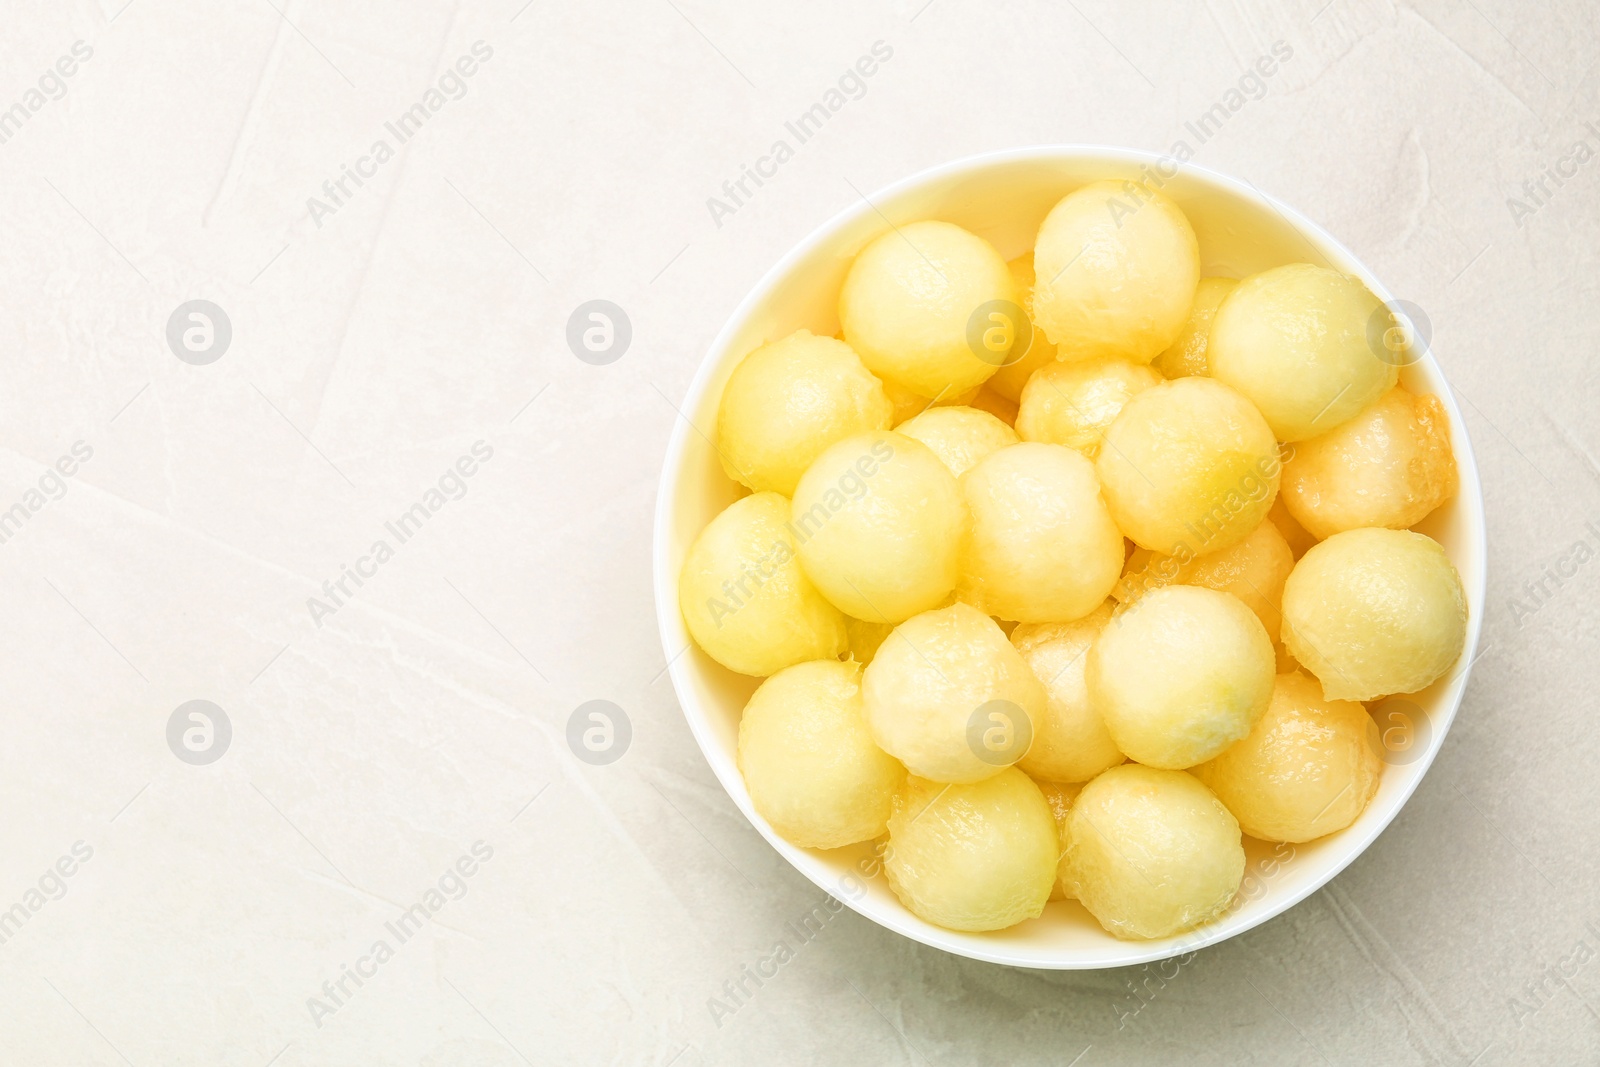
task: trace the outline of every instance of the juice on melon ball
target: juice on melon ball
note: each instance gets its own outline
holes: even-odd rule
[[[1281,601],[1283,586],[1296,561],[1286,540],[1271,520],[1263,520],[1245,539],[1228,548],[1197,557],[1160,555],[1138,548],[1129,559],[1124,576],[1114,592],[1119,600],[1132,601],[1151,589],[1171,584],[1196,585],[1232,594],[1253,611],[1270,636],[1278,633],[1281,627]]]
[[[1415,395],[1397,385],[1337,429],[1300,443],[1283,470],[1283,499],[1288,509],[1307,531],[1319,538],[1361,527],[1407,528],[1416,524],[1455,493],[1456,467],[1450,442],[1448,417],[1439,397]]]
[[[1371,528],[1337,533],[1308,551],[1288,577],[1283,594],[1283,639],[1291,655],[1319,680],[1328,699],[1363,701],[1419,691],[1442,676],[1458,660],[1466,640],[1467,606],[1459,574],[1438,542],[1416,532]]]
[[[1248,736],[1193,772],[1237,818],[1244,833],[1264,841],[1306,842],[1349,826],[1363,812],[1378,787],[1382,764],[1368,738],[1374,722],[1360,703],[1325,699],[1317,681],[1298,671],[1277,677],[1270,706]]]
[[[1267,515],[1277,491],[1281,472],[1278,445],[1262,415],[1241,394],[1207,377],[1186,377],[1153,386],[1130,399],[1105,434],[1096,466],[1111,513],[1120,529],[1139,546],[1163,554],[1196,556],[1225,549],[1247,537]]]
[[[1108,770],[1084,787],[1069,810],[1064,883],[1068,892],[1082,902],[1108,932],[1125,939],[1152,939],[1170,936],[1216,918],[1232,904],[1243,878],[1245,862],[1239,823],[1214,794],[1189,773],[1128,764]]]
[[[932,407],[895,427],[895,431],[920,441],[931,449],[957,478],[980,460],[994,451],[1019,442],[1017,432],[991,413],[964,406]]]
[[[982,385],[1009,356],[1009,345],[995,351],[971,343],[975,317],[986,324],[989,311],[1017,313],[1019,296],[1005,262],[990,243],[953,224],[936,221],[915,222],[883,235],[866,246],[851,265],[839,297],[839,318],[845,339],[873,373],[925,398],[961,393]]]
[[[717,422],[718,450],[727,474],[758,492],[769,490],[791,496],[802,473],[825,448],[844,437],[867,431],[889,428],[892,408],[882,386],[845,342],[800,330],[783,339],[753,350],[735,369],[724,390]]]
[[[1121,360],[1091,360],[1080,362],[1056,362],[1037,371],[1024,388],[1017,418],[1016,430],[1023,440],[1060,444],[1079,451],[1092,460],[1098,455],[1105,432],[1132,396],[1162,382],[1163,378],[1150,367]]]
[[[949,607],[925,612],[900,624],[883,643],[862,677],[868,726],[876,743],[918,776],[942,782],[975,782],[993,776],[1023,756],[1033,736],[1033,725],[1045,715],[1046,695],[1043,687],[995,621],[969,605],[958,602]]]
[[[1207,356],[1210,329],[1217,309],[1238,284],[1236,279],[1220,277],[1202,278],[1198,285],[1193,306],[1181,332],[1173,344],[1157,357],[1154,367],[1168,379],[1190,376],[1205,376],[1209,374],[1209,362]]]
[[[766,679],[747,702],[739,725],[737,761],[756,810],[790,843],[804,847],[834,848],[877,837],[886,830],[894,796],[906,780],[903,768],[874,744],[866,727],[860,689],[860,664],[821,659],[791,666]]]
[[[804,572],[830,602],[852,617],[872,622],[896,623],[942,602],[952,592],[959,576],[959,550],[967,519],[958,484],[944,463],[923,443],[889,430],[846,438],[827,449],[804,473],[792,499],[792,529]]]
[[[1397,382],[1398,371],[1392,356],[1369,341],[1369,325],[1376,316],[1391,322],[1384,305],[1356,278],[1322,267],[1301,263],[1277,267],[1244,279],[1217,309],[1209,337],[1208,352],[1211,376],[1237,389],[1256,405],[1280,441],[1295,442],[1326,433],[1353,417]]]
[[[1055,362],[1057,355],[1055,346],[1045,337],[1043,331],[1031,327],[1031,306],[1035,277],[1032,252],[1009,261],[1008,267],[1019,295],[1018,302],[1030,314],[1029,347],[1025,352],[1018,352],[1014,346],[1006,361],[987,382],[987,387],[1014,403],[1019,402],[1024,388],[1031,375],[1040,368]]]
[[[1276,662],[1273,645],[1264,627],[1248,607],[1230,594],[1194,586],[1174,585],[1151,591],[1116,614],[1089,651],[1086,673],[1089,694],[1118,747],[1133,760],[1154,767],[1180,770],[1204,762],[1247,735],[1266,708],[1272,693]]]
[[[926,921],[957,931],[995,931],[1041,915],[1055,883],[1060,839],[1052,812],[1040,790],[1024,773],[1009,767],[983,782],[949,785],[913,777],[896,799],[894,812],[889,819],[885,872],[895,894],[910,911]]]
[[[1108,601],[1080,620],[1062,623],[1021,624],[1011,633],[1011,641],[1045,688],[1047,698],[1044,714],[1034,723],[1034,741],[1018,766],[1032,777],[1063,783],[1082,783],[1125,760],[1091,699],[1086,682],[1087,653],[1112,616],[1113,604]]]
[[[1083,186],[1058,202],[1041,224],[1035,246],[1034,324],[1057,348],[1058,359],[1071,361],[1112,358],[1147,364],[1175,341],[1188,318],[1200,277],[1199,248],[1193,229],[1181,210],[1161,193],[1126,181],[1102,181]]]
[[[680,575],[680,607],[694,642],[721,665],[740,673],[762,677],[805,660],[837,657],[846,650],[845,617],[808,581],[799,564],[794,540],[788,528],[790,503],[777,493],[762,492],[737,500],[709,523],[691,546]]]
[[[1077,452],[1059,445],[1022,443],[992,453],[962,476],[960,486],[970,518],[962,555],[963,570],[957,595],[991,615],[1020,622],[1080,619],[1103,602],[1117,581],[1123,562],[1123,539],[1102,497],[1092,464]]]
[[[1072,898],[1064,884],[1067,817],[1073,801],[1082,790],[1082,783],[1062,783],[1039,779],[1034,779],[1051,810],[1060,839],[1060,848],[1058,855],[1056,879],[1048,899],[1052,901]]]

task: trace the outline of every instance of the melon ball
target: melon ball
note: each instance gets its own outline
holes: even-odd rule
[[[1009,356],[1009,343],[996,350],[968,343],[975,316],[987,325],[987,311],[1020,313],[1019,296],[1005,261],[987,241],[951,223],[926,221],[907,225],[880,236],[864,248],[848,270],[839,298],[839,318],[845,339],[872,372],[926,398],[965,391],[983,384]]]
[[[1277,267],[1244,279],[1215,312],[1208,348],[1211,376],[1237,389],[1254,403],[1280,440],[1296,442],[1327,432],[1346,422],[1397,382],[1396,364],[1379,356],[1368,342],[1368,325],[1374,314],[1386,314],[1381,302],[1358,279],[1327,268],[1301,263]]]
[[[845,615],[845,621],[849,654],[858,663],[864,666],[872,661],[883,642],[893,630],[893,624],[863,621]]]
[[[1205,376],[1209,374],[1207,351],[1210,330],[1217,308],[1238,284],[1237,279],[1218,277],[1200,279],[1196,292],[1193,307],[1177,339],[1155,361],[1156,368],[1168,379],[1190,376]]]
[[[919,441],[891,431],[878,431],[841,440],[823,452],[801,478],[792,501],[792,528],[804,572],[827,599],[849,615],[869,621],[897,623],[946,599],[959,577],[959,550],[968,520],[957,481],[937,455]]]
[[[1417,396],[1397,385],[1337,429],[1297,444],[1294,456],[1284,464],[1282,486],[1285,505],[1305,529],[1318,538],[1361,527],[1407,528],[1416,524],[1453,495],[1456,487],[1456,466],[1450,441],[1448,417],[1441,399],[1431,395]]]
[[[1197,557],[1159,555],[1140,548],[1130,557],[1123,580],[1116,589],[1118,600],[1133,600],[1152,588],[1173,584],[1201,586],[1232,594],[1253,611],[1270,636],[1281,629],[1281,601],[1283,586],[1296,561],[1286,540],[1270,520],[1263,520],[1245,539],[1228,548]]]
[[[960,478],[960,488],[971,518],[962,552],[963,568],[957,595],[991,615],[1021,622],[1069,620],[1084,616],[1105,600],[1121,573],[1124,540],[1102,498],[1092,463],[1076,452],[1056,444],[1022,443],[991,453]]]
[[[862,679],[868,725],[877,744],[918,776],[942,782],[973,782],[988,778],[1022,757],[1046,708],[1045,690],[995,621],[967,604],[958,602],[949,607],[925,612],[901,623],[882,644]]]
[[[1016,431],[992,414],[969,407],[933,407],[897,426],[895,430],[928,446],[955,476],[959,476],[990,453],[1020,441]]]
[[[1211,789],[1237,819],[1244,833],[1264,841],[1307,842],[1351,825],[1364,810],[1378,787],[1382,765],[1369,740],[1373,721],[1361,703],[1325,699],[1318,683],[1307,675],[1297,672],[1278,676],[1269,707],[1248,736],[1193,772]]]
[[[888,825],[888,846],[884,866],[892,890],[908,909],[924,920],[946,928],[965,931],[998,930],[1041,915],[1056,879],[1059,837],[1053,814],[1038,786],[1018,770],[1007,768],[978,783],[948,785],[913,777],[897,798]]]
[[[680,575],[680,607],[693,640],[717,662],[739,673],[763,677],[796,663],[840,656],[847,646],[844,616],[809,582],[798,562],[794,540],[789,531],[789,503],[779,493],[762,492],[738,500],[713,519],[691,545]]]
[[[1125,759],[1091,700],[1085,676],[1088,651],[1113,614],[1109,600],[1088,615],[1076,621],[1017,625],[1010,639],[1046,690],[1045,713],[1035,722],[1032,746],[1017,766],[1033,777],[1064,783],[1083,783]]]
[[[1246,537],[1268,513],[1278,488],[1281,468],[1277,443],[1264,419],[1242,395],[1208,377],[1186,377],[1156,385],[1131,397],[1107,431],[1095,465],[1112,515],[1120,529],[1139,546],[1168,555],[1200,555],[1225,549]]]
[[[862,432],[889,428],[892,408],[882,386],[845,342],[800,331],[753,351],[737,366],[724,389],[717,421],[718,449],[726,474],[759,492],[770,490],[791,496],[802,473],[823,450],[840,439]]]
[[[878,837],[886,830],[894,796],[905,782],[904,768],[873,743],[865,721],[860,688],[860,664],[820,659],[788,667],[762,682],[746,705],[739,726],[737,762],[756,810],[790,843],[809,848],[834,848]]]
[[[1205,761],[1248,734],[1270,701],[1275,673],[1275,652],[1266,630],[1251,610],[1231,594],[1195,586],[1175,585],[1151,591],[1116,614],[1089,651],[1086,673],[1089,694],[1118,747],[1131,759],[1156,768],[1183,769]]]
[[[1060,840],[1057,865],[1056,879],[1048,899],[1052,901],[1071,898],[1062,881],[1065,869],[1066,825],[1072,802],[1082,789],[1082,783],[1061,783],[1045,780],[1035,779],[1035,783],[1039,788],[1051,810]]]
[[[1077,450],[1092,460],[1097,456],[1105,432],[1132,396],[1162,382],[1161,376],[1147,366],[1119,360],[1090,360],[1072,363],[1056,362],[1037,371],[1024,389],[1017,417],[1017,432],[1024,440],[1060,444]]]
[[[1214,794],[1189,773],[1128,764],[1108,770],[1083,788],[1069,810],[1063,888],[1082,902],[1108,932],[1125,939],[1152,939],[1170,936],[1216,918],[1232,904],[1244,876],[1245,856],[1238,822]]]
[[[1013,348],[1006,363],[988,380],[987,387],[1014,403],[1019,401],[1024,387],[1032,374],[1040,368],[1055,362],[1057,355],[1055,346],[1046,338],[1041,330],[1029,329],[1030,346],[1026,352],[1020,353]],[[1035,280],[1033,254],[1030,252],[1009,262],[1008,267],[1017,290],[1019,303],[1025,310],[1030,308]]]
[[[1041,224],[1033,254],[1037,276],[1032,307],[1034,323],[1057,347],[1058,360],[1121,359],[1147,364],[1177,339],[1190,313],[1200,276],[1199,250],[1195,233],[1181,210],[1162,194],[1126,181],[1102,181],[1081,187],[1058,202]]]
[[[1421,690],[1444,674],[1459,658],[1466,638],[1467,606],[1459,574],[1438,542],[1415,532],[1372,528],[1337,533],[1308,551],[1290,574],[1283,593],[1283,639],[1291,655],[1321,682],[1326,698],[1363,701]]]
[[[968,406],[977,402],[983,388],[979,386],[959,393],[947,392],[940,396],[930,399],[903,388],[890,381],[884,380],[883,385],[892,407],[891,426],[897,426],[919,414],[932,408],[946,406]]]
[[[1284,537],[1297,561],[1309,548],[1316,544],[1318,539],[1305,530],[1289,511],[1285,503],[1285,494],[1281,493],[1276,498],[1268,517]],[[1285,464],[1292,459],[1295,451],[1295,446],[1288,446],[1284,455]]]

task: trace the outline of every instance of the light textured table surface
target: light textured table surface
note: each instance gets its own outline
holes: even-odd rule
[[[0,642],[6,708],[0,807],[0,1062],[23,1065],[993,1064],[1574,1064],[1600,1061],[1600,926],[1596,704],[1600,489],[1595,297],[1600,135],[1592,2],[1315,0],[823,3],[269,0],[8,0],[1,11],[0,324],[0,513]],[[650,531],[662,453],[699,356],[742,295],[796,240],[860,195],[934,163],[985,150],[1043,142],[1103,142],[1166,151],[1183,139],[1201,164],[1248,179],[1315,217],[1433,320],[1435,351],[1459,392],[1486,485],[1491,566],[1482,658],[1443,754],[1393,827],[1340,878],[1279,919],[1199,955],[1177,972],[1029,973],[949,957],[842,913],[747,999],[724,992],[822,898],[740,818],[690,739],[664,671],[650,587]],[[878,42],[893,55],[846,91],[829,121],[736,203],[724,191]],[[626,310],[632,342],[609,366],[576,359],[564,337],[573,309],[597,298]],[[633,737],[620,760],[592,767],[568,750],[568,716],[595,698],[624,709]],[[232,340],[213,363],[179,360],[167,340],[169,317],[191,299],[222,308]],[[223,708],[232,738],[206,766],[167,731],[175,709],[194,699]],[[1258,85],[1241,76],[1281,40],[1293,55]],[[1184,124],[1234,102],[1203,143]],[[402,142],[390,125],[420,102],[425,122]],[[438,907],[399,936],[390,926],[417,903]]]

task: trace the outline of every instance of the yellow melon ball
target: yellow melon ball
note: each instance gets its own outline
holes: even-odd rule
[[[1056,362],[1037,371],[1024,388],[1015,427],[1023,440],[1059,444],[1076,449],[1092,460],[1098,455],[1105,432],[1132,396],[1162,382],[1162,377],[1149,367],[1120,360],[1092,360],[1072,363]]]
[[[828,600],[849,615],[869,621],[896,623],[942,602],[954,588],[959,575],[959,552],[967,521],[959,486],[945,464],[923,443],[889,430],[847,438],[830,447],[808,468],[797,487],[792,502],[792,528],[804,572]]]
[[[757,491],[771,490],[790,496],[803,471],[827,447],[842,438],[866,431],[889,428],[892,408],[882,386],[845,342],[800,331],[753,351],[736,367],[723,392],[717,423],[717,446],[726,474]]]
[[[989,311],[1017,313],[1019,297],[1004,259],[987,241],[949,222],[927,221],[909,224],[885,234],[868,244],[852,263],[841,289],[838,310],[844,338],[874,373],[926,398],[962,392],[983,384],[1009,356],[1009,345],[993,350],[970,342],[975,317],[986,324]]]
[[[973,404],[982,392],[982,385],[962,392],[947,391],[934,398],[925,397],[904,388],[889,380],[883,380],[883,386],[892,406],[891,426],[897,426],[917,415],[934,407],[947,406],[965,406]]]
[[[1325,699],[1317,682],[1300,672],[1278,676],[1270,705],[1249,735],[1194,772],[1237,818],[1244,833],[1266,841],[1306,842],[1349,826],[1363,812],[1378,787],[1382,765],[1370,742],[1373,721],[1361,703]]]
[[[1058,854],[1056,879],[1048,899],[1052,901],[1072,898],[1063,883],[1067,826],[1067,817],[1073,801],[1082,789],[1082,783],[1062,783],[1039,779],[1034,779],[1051,810],[1061,842]]]
[[[1302,557],[1309,548],[1316,544],[1318,539],[1305,530],[1289,511],[1285,503],[1285,494],[1280,493],[1275,500],[1268,519],[1276,526],[1287,542],[1296,560]],[[1286,463],[1293,458],[1295,446],[1289,446],[1285,452],[1284,459]]]
[[[907,777],[902,766],[873,743],[865,722],[860,687],[860,664],[821,660],[792,665],[762,682],[746,704],[739,726],[737,762],[756,810],[790,843],[807,848],[834,848],[878,837],[886,830],[894,797]]]
[[[1090,696],[1118,747],[1133,760],[1153,767],[1183,769],[1205,761],[1247,735],[1270,701],[1275,670],[1273,643],[1255,614],[1233,595],[1195,586],[1174,585],[1151,591],[1116,614],[1089,651],[1086,676]]]
[[[1124,540],[1102,498],[1092,464],[1078,453],[1057,444],[1022,443],[991,453],[960,478],[960,487],[971,518],[963,548],[958,596],[993,616],[1025,623],[1081,618],[1105,600],[1121,573]]]
[[[1109,601],[1077,621],[1017,625],[1010,639],[1045,688],[1047,699],[1044,714],[1034,723],[1033,744],[1018,765],[1032,777],[1066,783],[1083,783],[1125,759],[1091,700],[1085,677],[1088,650],[1111,618],[1113,605]]]
[[[870,663],[875,656],[878,648],[893,630],[893,624],[872,622],[861,620],[846,616],[845,620],[849,653],[854,660],[863,666]]]
[[[847,648],[844,616],[809,582],[798,562],[795,542],[788,528],[790,503],[777,493],[763,492],[739,499],[714,518],[692,544],[680,575],[680,607],[693,640],[718,663],[740,673],[763,677],[798,662],[839,656]]]
[[[1319,680],[1328,699],[1368,701],[1389,695],[1417,692],[1439,678],[1458,660],[1465,643],[1467,615],[1466,599],[1458,572],[1438,542],[1415,532],[1372,528],[1339,532],[1308,551],[1288,577],[1283,594],[1283,639],[1291,655]]]
[[[1020,441],[1016,431],[990,413],[968,406],[931,408],[897,426],[895,431],[920,441],[931,449],[957,478],[989,453]]]
[[[1014,403],[1018,402],[1029,377],[1037,370],[1054,362],[1057,357],[1056,349],[1041,330],[1029,328],[1030,345],[1026,352],[1019,353],[1014,346],[1007,360],[987,382],[987,387]],[[1026,310],[1030,309],[1035,279],[1032,252],[1009,261],[1008,267],[1019,295],[1019,304]]]
[[[1397,365],[1374,350],[1367,337],[1372,316],[1387,314],[1382,304],[1360,280],[1330,269],[1303,263],[1276,267],[1243,280],[1217,310],[1207,345],[1211,376],[1237,389],[1256,405],[1280,441],[1296,442],[1330,431],[1355,415],[1397,382]]]
[[[1156,385],[1132,397],[1106,432],[1096,466],[1111,513],[1122,532],[1143,548],[1169,555],[1200,555],[1221,550],[1240,541],[1259,525],[1273,503],[1281,473],[1278,446],[1269,427],[1249,401],[1233,390],[1207,377],[1187,377]]]
[[[1244,876],[1245,858],[1239,824],[1225,806],[1196,778],[1185,772],[1127,764],[1108,770],[1083,788],[1069,810],[1063,880],[1068,891],[1082,902],[1108,932],[1125,939],[1154,939],[1173,935],[1216,918],[1232,904]]]
[[[1009,767],[983,782],[949,785],[914,777],[897,797],[888,826],[888,846],[884,866],[891,887],[905,907],[924,920],[949,929],[965,931],[999,930],[1041,915],[1055,881],[1060,839],[1051,810],[1039,788],[1022,772]]]
[[[1120,600],[1131,601],[1151,589],[1171,584],[1196,585],[1232,594],[1253,611],[1270,636],[1278,633],[1281,626],[1281,599],[1283,586],[1296,561],[1286,540],[1271,520],[1263,520],[1245,539],[1228,548],[1197,557],[1159,555],[1140,548],[1129,558],[1126,571],[1114,594]]]
[[[1218,307],[1238,284],[1237,279],[1218,277],[1200,279],[1192,309],[1177,339],[1155,361],[1156,368],[1168,379],[1190,376],[1205,376],[1210,373],[1207,352],[1210,329]]]
[[[1448,417],[1443,404],[1435,395],[1416,396],[1397,385],[1339,428],[1297,444],[1294,456],[1284,464],[1282,494],[1287,508],[1307,531],[1319,538],[1361,527],[1407,528],[1416,524],[1455,493],[1456,467],[1449,435]]]
[[[1201,274],[1197,238],[1184,213],[1163,194],[1122,181],[1101,181],[1082,187],[1058,202],[1041,224],[1035,247],[1034,323],[1057,347],[1058,359],[1072,360],[1116,358],[1147,364],[1175,341],[1188,318]]]
[[[944,782],[975,782],[992,776],[1024,756],[1033,735],[1033,725],[1043,717],[1046,701],[1045,690],[995,621],[964,602],[926,612],[902,622],[883,643],[862,677],[868,725],[877,744],[918,776]]]

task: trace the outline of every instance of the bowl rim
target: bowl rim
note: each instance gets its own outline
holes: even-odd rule
[[[819,877],[816,857],[782,839],[754,809],[735,765],[712,755],[721,748],[688,685],[685,655],[690,643],[678,606],[678,575],[668,557],[673,507],[677,499],[684,454],[695,430],[686,412],[697,408],[714,379],[726,349],[755,309],[789,276],[794,266],[854,221],[878,211],[877,205],[902,193],[995,166],[1032,161],[1101,161],[1124,166],[1167,162],[1280,215],[1319,253],[1353,267],[1379,300],[1394,301],[1394,295],[1350,249],[1318,224],[1252,183],[1165,153],[1094,143],[1047,143],[977,153],[924,168],[859,198],[818,225],[773,264],[741,299],[701,357],[677,415],[663,461],[652,531],[652,572],[658,629],[677,701],[692,734],[714,775],[747,820],[787,862],[814,884],[868,920],[918,942],[960,956],[1005,966],[1055,970],[1098,970],[1159,961],[1225,941],[1285,913],[1339,875],[1371,846],[1407,805],[1439,753],[1463,701],[1478,654],[1487,579],[1487,538],[1481,481],[1467,425],[1431,345],[1421,360],[1445,387],[1441,398],[1459,435],[1457,496],[1474,543],[1468,603],[1480,607],[1469,615],[1466,639],[1458,664],[1465,663],[1439,699],[1439,715],[1429,715],[1432,732],[1428,748],[1416,762],[1422,764],[1387,814],[1363,827],[1322,872],[1256,915],[1224,917],[1171,938],[1147,942],[1117,940],[1126,950],[1113,959],[1021,959],[1003,942],[986,943],[920,920],[903,907],[886,914],[859,906],[870,898],[836,893],[839,886]],[[674,654],[673,639],[681,637],[685,646]]]

